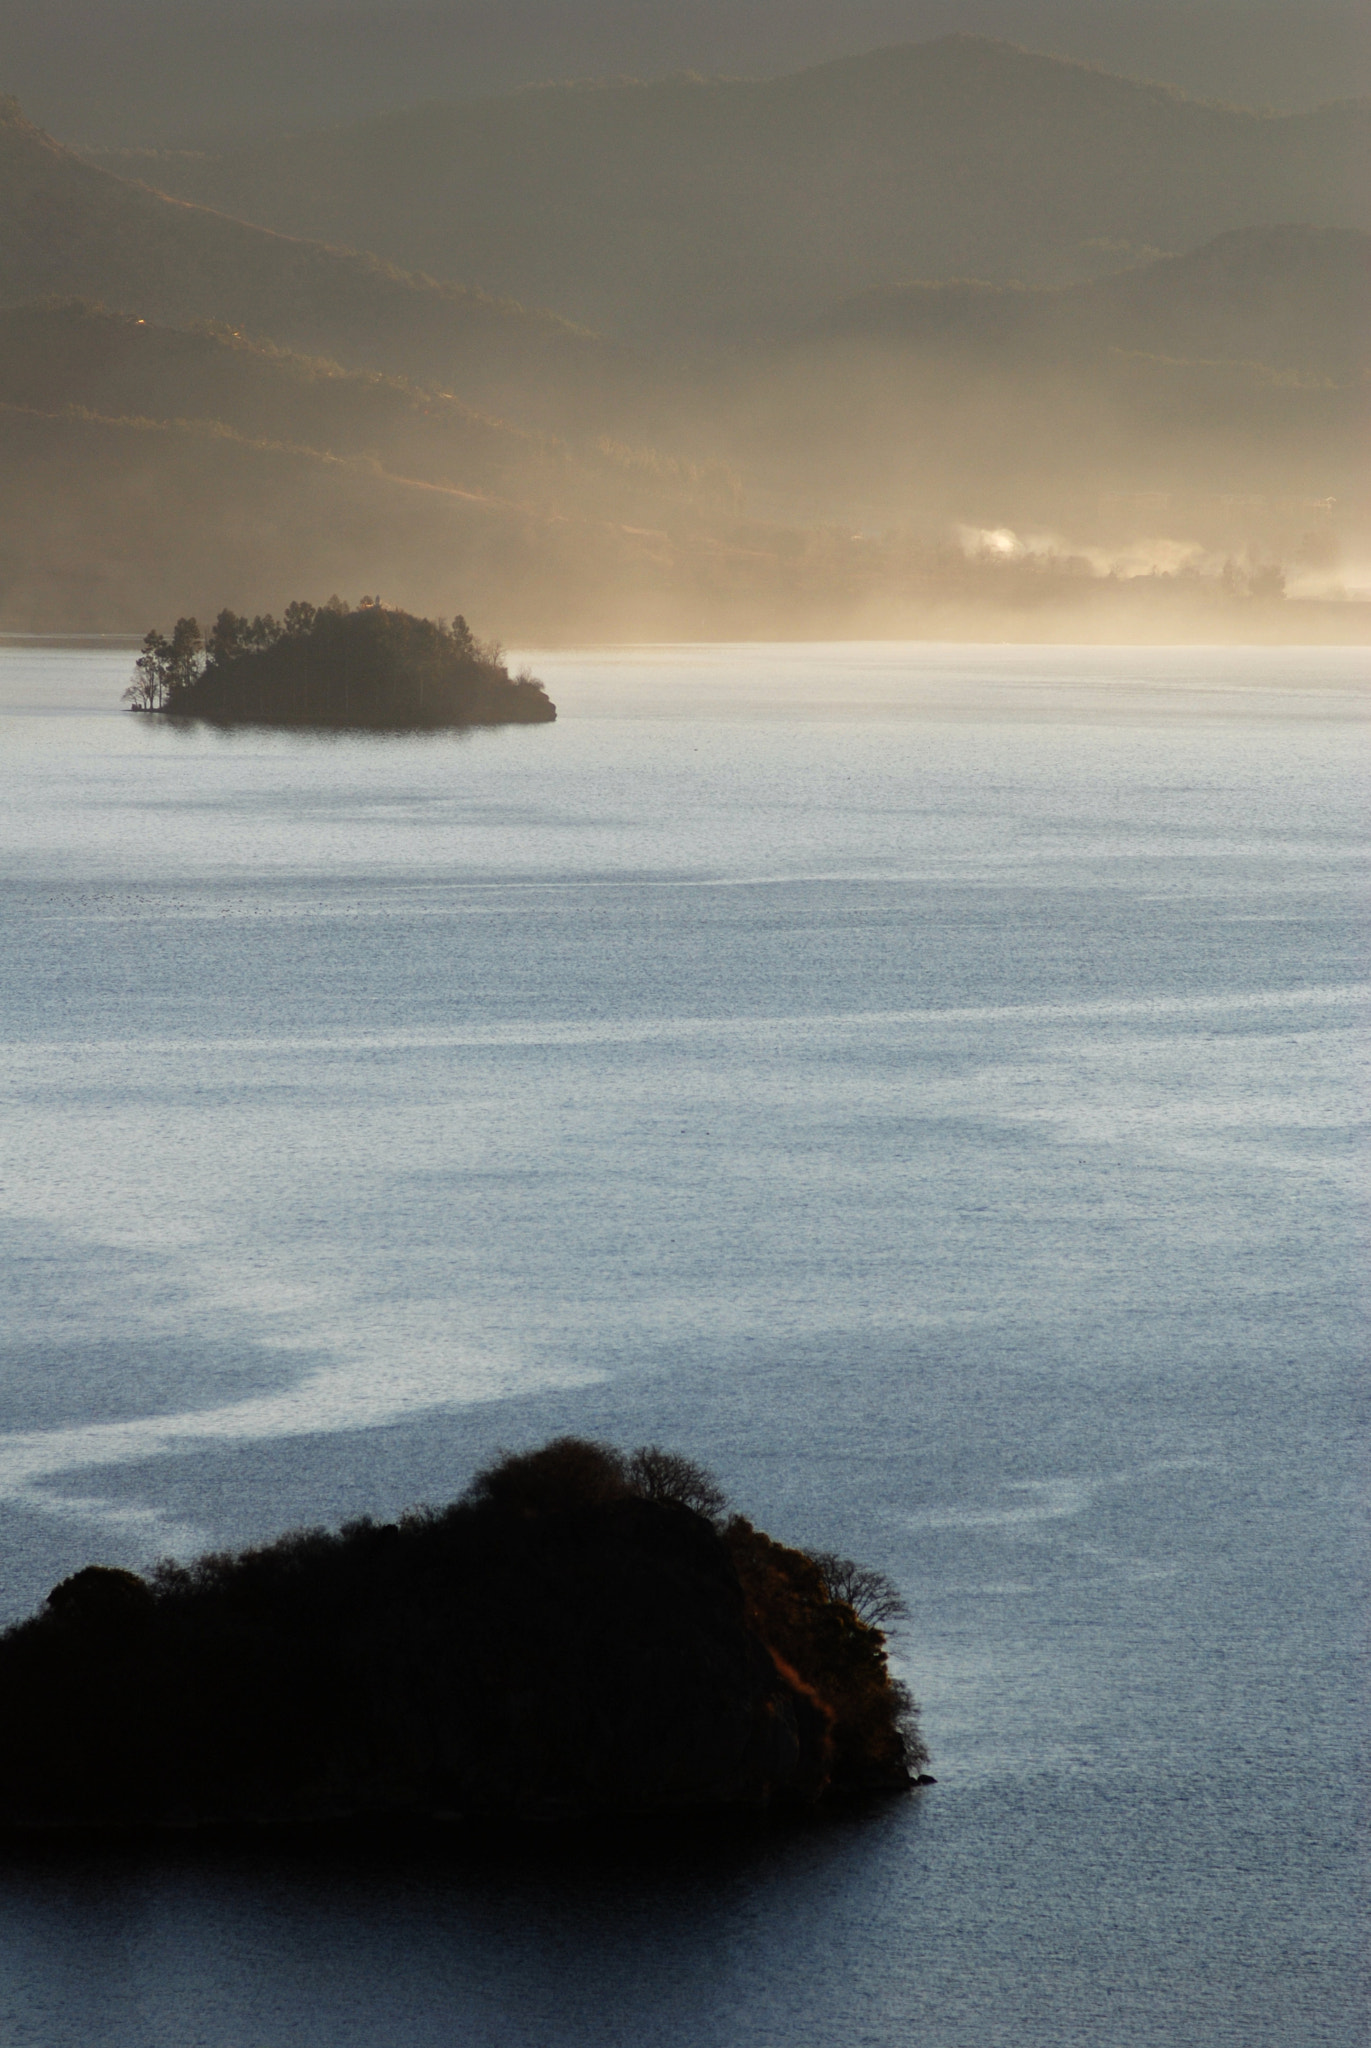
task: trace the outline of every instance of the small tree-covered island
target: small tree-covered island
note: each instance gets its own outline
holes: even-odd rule
[[[449,622],[419,618],[365,596],[355,609],[336,596],[322,606],[294,601],[279,621],[267,614],[248,618],[223,610],[206,636],[194,617],[178,619],[169,637],[154,629],[146,635],[125,700],[137,712],[219,723],[392,730],[552,722],[557,714],[541,683],[525,673],[511,678],[498,648],[478,641],[461,615]]]
[[[628,1456],[586,1439],[562,1438],[532,1453],[502,1457],[448,1508],[286,1537],[264,1548],[158,1567],[150,1577],[92,1565],[56,1587],[39,1613],[0,1636],[0,1827],[27,1830],[398,1822],[506,1828],[511,1824],[804,1812],[845,1797],[929,1784],[913,1701],[888,1670],[884,1625],[905,1610],[888,1579],[835,1556],[786,1548],[734,1513],[697,1465],[653,1446]]]

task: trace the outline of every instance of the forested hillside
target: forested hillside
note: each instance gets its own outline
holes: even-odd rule
[[[215,422],[109,418],[74,407],[50,413],[0,403],[0,630],[141,630],[149,617],[224,604],[242,608],[283,607],[297,588],[325,598],[334,588],[372,587],[395,605],[434,612],[459,600],[508,635],[545,640],[635,630],[706,630],[727,614],[742,628],[776,613],[773,589],[748,597],[748,574],[759,566],[741,546],[685,536],[675,544],[659,529],[580,514],[554,513],[494,495],[392,475],[370,458],[345,459],[310,448],[249,439]]]

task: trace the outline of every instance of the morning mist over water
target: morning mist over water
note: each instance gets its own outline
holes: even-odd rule
[[[1364,33],[1339,4],[1082,5],[1072,0],[354,4],[0,5],[0,952],[0,2034],[26,2048],[594,2044],[1349,2048],[1357,2040],[1357,1758],[1364,1750],[1364,1572],[1353,1534],[1364,1456],[1364,1170],[1354,1073],[1365,1037],[1367,100]]]

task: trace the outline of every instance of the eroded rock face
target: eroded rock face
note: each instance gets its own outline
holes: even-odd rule
[[[489,1820],[811,1805],[837,1787],[910,1783],[898,1696],[885,1671],[883,1637],[823,1594],[811,1562],[736,1521],[724,1529],[682,1504],[626,1496],[540,1513],[471,1503],[396,1525],[301,1535],[259,1552],[162,1573],[152,1587],[128,1574],[89,1569],[56,1589],[43,1613],[0,1639],[0,1826],[192,1825],[396,1816]],[[784,1589],[783,1646],[767,1640],[767,1606]]]

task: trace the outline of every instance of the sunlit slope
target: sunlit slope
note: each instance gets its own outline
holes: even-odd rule
[[[308,450],[251,442],[221,427],[45,414],[0,404],[0,630],[145,630],[150,622],[194,611],[281,609],[293,596],[377,592],[389,603],[435,615],[462,611],[505,640],[574,642],[600,638],[839,637],[854,633],[987,639],[1256,640],[1362,639],[1368,631],[1367,606],[1305,606],[1277,601],[1261,576],[1125,579],[1058,556],[1012,560],[908,535],[865,536],[829,527],[806,532],[753,520],[712,535],[534,514],[522,506],[404,479]]]
[[[631,384],[632,370],[619,350],[554,316],[402,271],[376,257],[278,234],[199,206],[179,202],[85,162],[28,122],[14,101],[0,101],[0,304],[55,294],[78,296],[144,317],[176,324],[199,319],[218,320],[281,344],[458,390],[471,403],[536,419],[594,419]]]
[[[118,627],[213,602],[251,608],[288,601],[290,590],[370,589],[429,610],[479,609],[490,631],[559,634],[605,626],[678,590],[680,562],[717,561],[728,552],[716,529],[736,527],[734,478],[594,437],[576,444],[485,416],[444,393],[246,340],[228,329],[185,331],[71,301],[0,308],[0,622],[12,626]]]
[[[143,631],[150,622],[187,611],[279,609],[302,591],[315,597],[378,591],[388,602],[433,613],[465,612],[499,635],[572,637],[651,614],[676,560],[660,534],[599,521],[545,515],[498,498],[391,476],[371,462],[345,460],[298,447],[251,441],[222,426],[45,413],[0,403],[0,629]]]
[[[681,77],[658,83],[544,87],[473,103],[429,106],[215,158],[148,158],[141,174],[181,193],[290,233],[340,240],[406,265],[528,299],[624,337],[740,334],[817,315],[836,299],[910,275],[1064,284],[1115,268],[1140,253],[1183,250],[1228,229],[1287,222],[1371,227],[1371,108],[1350,101],[1287,117],[1222,106],[977,37],[957,36],[843,60],[763,83]]]
[[[397,476],[510,498],[542,510],[616,518],[660,517],[665,507],[714,513],[736,495],[736,482],[721,468],[705,469],[592,435],[569,441],[486,415],[449,394],[375,372],[345,370],[329,358],[292,353],[226,328],[176,329],[76,300],[0,307],[0,401],[51,413],[74,407],[111,419],[219,423],[247,440],[289,444],[325,454],[371,460]]]

